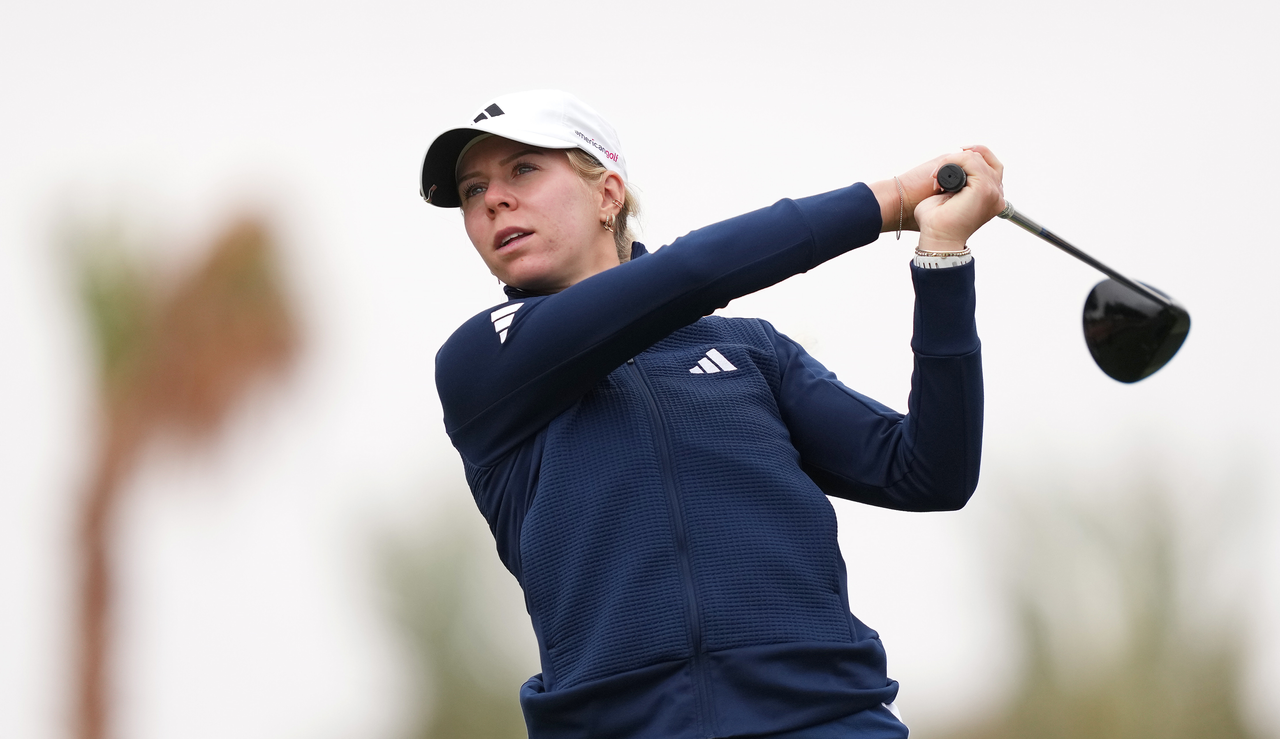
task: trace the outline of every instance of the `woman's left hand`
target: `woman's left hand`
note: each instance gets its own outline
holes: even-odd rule
[[[920,233],[919,248],[926,251],[959,251],[964,249],[969,236],[1004,208],[1002,179],[1003,165],[986,146],[965,147],[960,153],[946,155],[937,159],[931,175],[936,194],[924,199],[915,207],[914,216]],[[957,193],[941,192],[936,183],[937,170],[945,163],[954,163],[963,168],[967,176],[966,186]]]

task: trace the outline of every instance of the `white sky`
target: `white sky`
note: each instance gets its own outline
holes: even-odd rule
[[[1163,288],[1191,310],[1194,327],[1183,350],[1164,371],[1133,387],[1112,382],[1093,366],[1079,332],[1079,309],[1097,274],[1008,224],[995,222],[975,236],[988,399],[984,483],[966,512],[926,517],[871,511],[837,501],[856,614],[884,635],[909,721],[941,726],[994,703],[1012,678],[1009,636],[983,540],[999,517],[1003,486],[1032,469],[1092,486],[1136,458],[1151,460],[1208,512],[1241,474],[1258,480],[1260,553],[1250,565],[1252,713],[1259,722],[1279,727],[1280,644],[1261,627],[1280,618],[1279,507],[1265,499],[1278,488],[1276,352],[1270,264],[1277,185],[1275,6],[1268,3],[1169,4],[885,3],[879,8],[847,3],[383,3],[348,6],[227,1],[214,4],[8,2],[0,13],[0,439],[0,737],[67,736],[72,516],[91,448],[91,359],[56,233],[60,217],[124,218],[172,264],[204,245],[227,217],[254,203],[276,222],[307,327],[309,348],[290,385],[238,415],[211,455],[157,449],[136,480],[121,518],[120,737],[394,737],[411,715],[409,663],[385,621],[372,541],[387,530],[408,534],[442,525],[443,496],[464,495],[460,468],[443,433],[432,380],[433,351],[462,320],[502,298],[451,213],[421,204],[416,171],[428,141],[499,93],[538,87],[568,88],[601,110],[620,131],[645,210],[644,241],[657,246],[701,225],[777,200],[889,176],[966,143],[988,143],[1007,164],[1006,193],[1024,212],[1123,272]],[[860,390],[902,409],[910,370],[909,240],[887,239],[731,307],[731,313],[767,316]],[[521,608],[512,580],[499,578],[512,609]],[[459,524],[483,530],[478,514]]]

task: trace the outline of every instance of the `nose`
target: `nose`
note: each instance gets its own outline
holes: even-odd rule
[[[502,182],[490,182],[486,188],[484,195],[486,207],[491,215],[502,209],[509,210],[515,207],[516,202],[513,192]]]

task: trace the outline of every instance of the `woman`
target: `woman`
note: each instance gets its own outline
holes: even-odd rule
[[[543,671],[522,686],[521,701],[531,737],[906,737],[891,708],[896,693],[877,634],[851,615],[830,495],[902,510],[948,510],[962,507],[976,486],[981,443],[982,386],[968,236],[1002,208],[1000,163],[981,146],[935,159],[891,180],[788,201],[693,232],[651,255],[626,235],[635,200],[627,191],[626,163],[612,126],[565,92],[536,91],[499,97],[461,128],[449,130],[432,142],[422,168],[423,195],[434,205],[461,209],[468,237],[511,299],[468,320],[439,350],[436,375],[448,433],[462,457],[469,485],[495,537],[500,558],[522,584],[540,648]],[[862,245],[895,228],[919,229],[912,390],[905,417],[845,387],[803,349],[762,320],[710,317],[715,308]],[[962,165],[970,179],[960,194],[937,194],[933,174],[944,161]]]

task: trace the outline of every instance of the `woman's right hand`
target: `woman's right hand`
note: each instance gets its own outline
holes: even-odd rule
[[[958,153],[941,157],[929,176],[937,192],[921,200],[915,207],[914,215],[920,235],[919,249],[926,251],[959,251],[964,249],[968,239],[978,228],[1000,213],[1004,206],[1002,179],[1003,166],[990,150],[983,146],[972,146]],[[963,167],[967,176],[966,186],[956,193],[946,193],[937,188],[936,179],[937,170],[945,163],[953,163]]]

